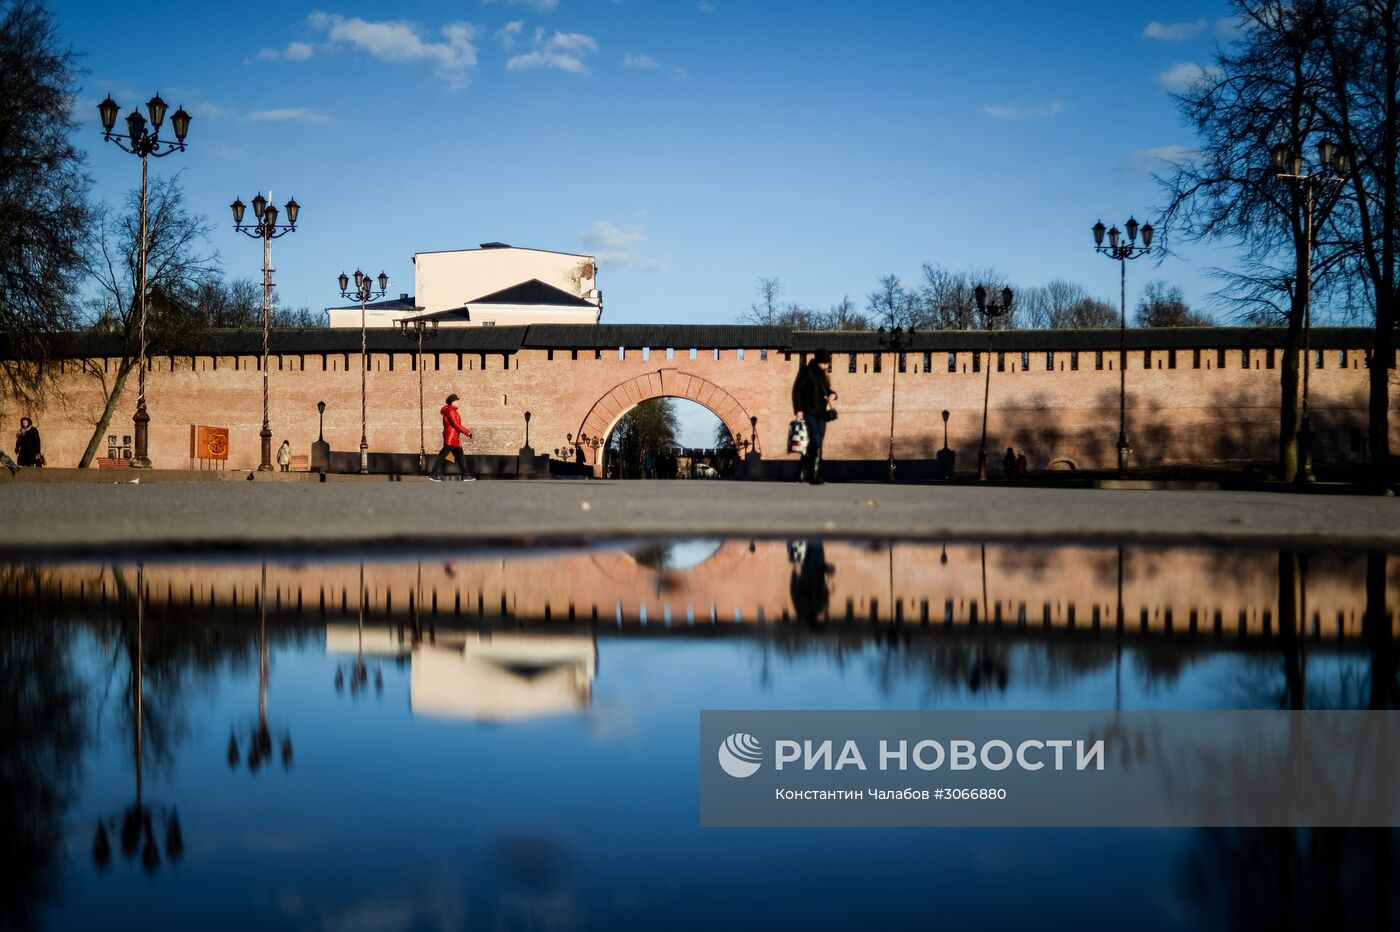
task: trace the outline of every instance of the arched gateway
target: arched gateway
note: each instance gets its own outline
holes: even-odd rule
[[[686,398],[708,409],[721,420],[732,435],[748,435],[752,430],[751,416],[740,402],[719,386],[699,376],[672,367],[663,368],[631,378],[616,385],[592,406],[575,434],[576,438],[597,438],[605,443],[616,424],[625,413],[642,401],[663,397]],[[590,457],[595,475],[601,475],[602,463],[601,447],[597,449],[585,446],[586,456]]]

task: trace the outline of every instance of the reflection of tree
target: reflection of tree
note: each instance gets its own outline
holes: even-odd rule
[[[83,690],[73,673],[68,647],[69,629],[41,611],[38,604],[19,599],[8,603],[0,630],[0,771],[0,901],[0,928],[25,929],[37,926],[36,910],[41,902],[55,894],[57,864],[62,852],[64,815],[71,802],[79,772],[79,756],[84,747]]]

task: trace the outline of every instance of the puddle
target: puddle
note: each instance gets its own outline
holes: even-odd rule
[[[1383,928],[1400,914],[1396,831],[700,830],[697,777],[698,709],[840,709],[1395,708],[1400,559],[1382,554],[746,539],[637,542],[545,551],[435,552],[277,562],[198,560],[0,566],[0,699],[8,710],[1,777],[9,851],[0,926],[25,928],[550,929],[749,926],[1018,925]]]

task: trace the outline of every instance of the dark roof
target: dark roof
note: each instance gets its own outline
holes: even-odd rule
[[[556,349],[676,348],[681,349],[767,349],[804,353],[823,347],[835,353],[890,351],[875,332],[792,331],[787,328],[725,325],[539,324],[530,326],[444,327],[424,347],[433,351],[511,353],[523,348]],[[1148,330],[1128,329],[1124,340],[1127,349],[1225,349],[1281,347],[1286,335],[1282,328],[1177,328]],[[1120,346],[1118,330],[1011,331],[992,332],[993,351],[1113,351]],[[261,329],[207,331],[183,337],[175,343],[156,335],[150,341],[152,355],[256,355],[261,353]],[[272,353],[356,353],[360,348],[359,328],[306,328],[271,330],[270,345]],[[918,331],[907,335],[906,352],[985,351],[989,343],[986,331]],[[80,357],[116,356],[122,349],[116,333],[85,331],[59,335],[57,350],[59,356]],[[1371,346],[1372,332],[1364,328],[1312,328],[1311,345],[1318,349],[1365,349]],[[406,351],[412,344],[395,328],[369,328],[366,343],[372,352]],[[5,341],[0,339],[0,358],[6,358]]]
[[[1284,345],[1286,332],[1281,328],[1198,327],[1194,328],[1127,329],[1121,336],[1122,345],[1131,350],[1156,349],[1276,348]],[[995,331],[990,334],[991,349],[999,351],[1078,351],[1114,350],[1120,347],[1120,331],[1116,329],[1099,330],[1017,330]],[[890,349],[891,341],[877,332],[793,331],[787,349],[810,352],[820,347],[835,352],[872,352]],[[905,351],[985,351],[989,343],[988,331],[919,331],[904,332]],[[1312,328],[1311,342],[1315,348],[1360,349],[1371,346],[1371,331],[1363,328]]]
[[[598,309],[596,305],[570,293],[537,279],[532,279],[472,300],[467,305],[486,304],[536,305],[553,306],[584,307]]]
[[[425,314],[417,315],[404,319],[409,320],[442,321],[455,321],[468,322],[472,320],[469,308],[464,306]]]
[[[406,298],[397,298],[368,303],[365,306],[366,310],[402,310],[407,311],[422,310],[415,305],[415,296],[411,295]],[[356,303],[346,305],[332,306],[327,310],[342,309],[359,309],[360,305]]]

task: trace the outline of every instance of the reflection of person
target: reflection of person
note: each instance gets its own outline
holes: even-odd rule
[[[289,440],[284,439],[277,452],[277,460],[281,472],[289,472],[292,455]]]
[[[472,437],[471,431],[463,425],[458,410],[454,404],[460,397],[454,393],[447,396],[446,402],[440,411],[443,423],[443,446],[432,467],[429,478],[433,481],[441,481],[446,467],[446,457],[450,452],[459,470],[462,481],[473,481],[476,477],[466,474],[464,454],[462,447],[462,437]]]
[[[17,433],[15,450],[18,465],[24,467],[33,467],[42,465],[42,455],[40,434],[30,418],[23,416],[20,420],[20,429]]]
[[[831,355],[826,349],[818,349],[807,363],[799,369],[792,388],[792,402],[794,415],[805,423],[808,435],[807,451],[800,460],[799,482],[806,481],[812,484],[823,484],[820,474],[822,451],[828,420],[832,414],[828,400],[837,397],[831,386],[828,374],[831,364]]]
[[[813,625],[827,617],[830,595],[827,579],[834,571],[825,560],[823,542],[819,539],[805,541],[805,548],[797,548],[790,544],[789,552],[795,554],[800,550],[800,559],[791,577],[790,590],[795,616],[798,621]]]
[[[1008,446],[1003,462],[1004,479],[1008,480],[1012,480],[1015,476],[1017,465],[1017,461],[1014,449]]]

